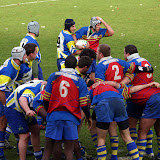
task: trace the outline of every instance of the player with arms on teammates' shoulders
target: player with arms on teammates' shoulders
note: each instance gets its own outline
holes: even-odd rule
[[[27,43],[33,43],[37,45],[37,54],[36,58],[33,62],[32,69],[33,78],[41,80],[44,80],[42,70],[41,66],[40,68],[41,58],[40,47],[36,39],[37,36],[38,38],[39,34],[39,30],[40,26],[38,22],[34,21],[32,21],[28,23],[28,32],[25,37],[21,40],[20,45],[20,46],[24,47]]]
[[[64,63],[66,58],[71,55],[76,55],[80,54],[81,50],[77,50],[75,44],[75,42],[72,36],[72,34],[74,34],[76,28],[75,25],[75,21],[72,19],[66,19],[64,25],[65,27],[60,33],[57,40],[57,64],[58,70],[63,69],[61,68],[65,68]]]
[[[154,88],[146,88],[144,89],[139,91],[133,94],[132,95],[131,99],[127,102],[127,110],[129,118],[131,136],[137,141],[137,144],[139,151],[141,159],[143,158],[143,154],[146,153],[145,155],[146,155],[154,159],[154,155],[152,147],[152,143],[153,133],[151,129],[151,128],[154,124],[154,128],[156,132],[157,138],[157,144],[160,146],[160,136],[159,117],[160,119],[159,112],[159,103],[160,89]],[[151,66],[151,64],[144,58],[140,57],[137,47],[133,45],[126,45],[124,49],[124,57],[127,62],[132,63],[133,61],[136,65],[145,66]],[[137,73],[131,83],[134,87],[135,86],[143,84],[147,84],[153,82],[154,78],[152,73]],[[136,126],[140,118],[140,122],[138,132],[138,141],[137,139],[137,135]],[[157,159],[160,159],[160,152],[158,152]],[[159,150],[160,150],[160,147],[159,148],[158,146]]]
[[[148,68],[143,67],[145,68],[140,67],[140,68],[133,63],[130,64],[121,59],[113,58],[111,55],[111,50],[109,45],[105,44],[100,44],[97,51],[97,58],[99,61],[99,62],[96,68],[95,77],[96,82],[101,81],[114,81],[119,83],[123,80],[124,76],[125,73],[129,73],[128,76],[131,80],[135,77],[134,76],[135,72],[140,72],[147,71]],[[116,159],[117,157],[117,153],[118,147],[115,147],[115,145],[118,146],[118,138],[116,130],[116,124],[113,122],[112,122],[109,129],[110,133],[111,147],[113,152],[112,153],[111,159]],[[95,121],[94,120],[93,122],[93,128],[91,129],[91,133],[92,137],[96,137],[96,131],[94,128]],[[94,112],[93,111],[92,118],[95,120],[96,120]]]
[[[77,62],[76,58],[73,56],[67,56],[65,63],[65,68],[60,71],[61,72],[56,72],[52,73],[48,79],[43,99],[44,99],[44,104],[47,111],[47,118],[46,135],[45,133],[47,143],[45,149],[43,159],[45,160],[49,160],[50,154],[46,154],[48,148],[50,148],[53,142],[55,146],[53,154],[55,160],[59,160],[61,155],[61,144],[64,138],[64,152],[66,159],[73,160],[73,152],[75,140],[76,142],[78,138],[78,131],[77,127],[80,123],[81,115],[81,109],[83,110],[86,116],[86,119],[88,123],[90,129],[91,123],[90,113],[89,111],[88,104],[87,100],[88,100],[87,96],[88,92],[87,86],[85,82],[77,73],[75,69]]]
[[[4,114],[4,107],[6,104],[6,100],[8,97],[12,92],[14,88],[13,87],[14,82],[16,79],[19,73],[21,64],[24,63],[25,63],[26,55],[27,57],[25,49],[21,47],[14,47],[11,52],[11,58],[8,58],[3,64],[0,68],[0,147],[0,159],[2,160],[6,160],[5,156],[4,155],[4,151],[3,153],[4,146],[5,132],[7,124],[7,120]]]

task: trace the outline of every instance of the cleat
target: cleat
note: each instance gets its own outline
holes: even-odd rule
[[[160,160],[160,157],[156,156],[155,159],[156,160]]]
[[[146,151],[143,156],[151,159],[151,160],[155,160],[155,158],[154,153],[147,154]],[[160,160],[160,159],[159,158],[159,160]]]
[[[11,145],[8,140],[5,139],[4,144],[4,148],[7,149],[16,149],[16,147]]]

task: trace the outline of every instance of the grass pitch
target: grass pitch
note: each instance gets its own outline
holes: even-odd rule
[[[57,71],[56,60],[56,44],[59,33],[64,27],[64,22],[66,18],[73,18],[75,21],[77,30],[84,26],[88,26],[92,16],[100,16],[112,27],[115,33],[112,37],[104,38],[100,41],[100,44],[105,43],[109,44],[111,47],[111,52],[113,57],[119,58],[123,59],[123,51],[125,46],[129,44],[133,44],[137,47],[141,57],[143,57],[150,61],[150,62],[154,68],[154,73],[155,81],[160,82],[159,78],[160,74],[159,70],[160,66],[159,59],[160,61],[160,49],[158,46],[160,43],[159,39],[160,35],[159,25],[160,19],[160,0],[113,0],[78,0],[38,0],[0,0],[0,39],[0,65],[9,57],[10,57],[12,48],[19,45],[21,40],[27,33],[27,24],[32,20],[40,22],[40,35],[37,39],[40,45],[42,57],[41,66],[43,70],[44,78],[47,79],[52,72]],[[96,153],[87,128],[83,127],[80,136],[80,141],[82,141],[82,145],[86,146],[89,154],[96,156]],[[15,160],[19,159],[15,150],[5,150],[8,160]],[[127,152],[124,142],[120,142],[120,151],[119,155],[125,155]],[[154,137],[154,152],[157,153],[156,135]],[[41,132],[42,146],[44,143],[44,131]],[[10,140],[12,144],[15,144],[14,136],[11,136]],[[109,139],[107,139],[108,152],[109,150]],[[33,157],[27,157],[27,160],[33,160]]]

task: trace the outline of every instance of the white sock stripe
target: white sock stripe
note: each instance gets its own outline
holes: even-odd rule
[[[39,152],[34,152],[34,156],[38,156],[42,154],[42,151],[37,151]]]

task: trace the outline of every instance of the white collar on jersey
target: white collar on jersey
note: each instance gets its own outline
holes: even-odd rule
[[[139,53],[133,53],[135,54],[131,54],[131,55],[127,57],[127,62],[129,62],[134,59],[137,58],[141,57],[139,55]]]
[[[100,59],[99,63],[100,63],[105,60],[108,60],[114,58],[111,56],[107,56],[109,57],[104,57]]]
[[[73,74],[76,74],[76,70],[72,68],[64,68],[59,71],[61,71]]]

